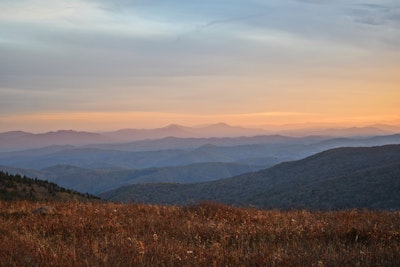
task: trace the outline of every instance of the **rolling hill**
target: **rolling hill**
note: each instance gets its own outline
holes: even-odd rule
[[[172,182],[187,183],[191,183],[215,180],[261,169],[264,167],[234,163],[222,163],[212,162],[210,163],[200,163],[174,167],[149,168],[145,169],[125,169],[121,168],[117,169],[113,168],[109,169],[91,169],[68,165],[56,165],[41,170],[14,168],[15,167],[0,166],[0,170],[7,171],[8,173],[24,175],[31,177],[36,177],[56,183],[64,187],[73,189],[82,192],[88,192],[94,194],[117,188],[124,185],[139,183]]]
[[[89,194],[83,194],[76,191],[64,188],[57,185],[57,184],[42,180],[29,178],[24,176],[17,175],[13,175],[0,171],[0,200],[12,201],[19,200],[44,201],[89,201],[98,200],[99,198]]]
[[[234,177],[211,182],[191,184],[192,185],[167,183],[151,184],[143,184],[127,186],[101,194],[103,198],[115,201],[173,204],[186,204],[209,200],[243,206],[253,206],[264,208],[295,209],[299,208],[316,209],[338,209],[361,208],[388,209],[400,209],[400,155],[400,145],[388,145],[375,147],[352,147],[331,149],[297,161],[282,163],[267,169]]]
[[[232,138],[188,139],[170,138],[143,142],[114,145],[86,146],[51,146],[38,149],[4,153],[0,153],[0,165],[29,169],[42,169],[57,165],[71,165],[84,168],[122,168],[137,169],[157,167],[180,166],[198,163],[218,162],[260,165],[266,167],[285,161],[300,159],[331,148],[346,146],[373,146],[389,144],[400,144],[400,134],[395,135],[357,138],[345,138],[323,139],[316,137],[293,138],[281,136],[261,136],[245,138],[244,137]]]
[[[44,148],[47,152],[42,152],[41,150],[27,151],[0,154],[0,165],[31,169],[41,169],[50,167],[56,165],[71,165],[84,168],[124,168],[137,169],[157,167],[180,166],[197,163],[220,162],[246,162],[250,158],[263,158],[264,161],[263,166],[269,166],[286,160],[300,158],[304,152],[300,148],[299,152],[287,147],[287,145],[278,146],[274,145],[256,145],[249,145],[223,147],[211,145],[206,145],[196,148],[188,150],[178,149],[173,149],[154,151],[132,151],[110,150],[94,148],[78,147],[69,148],[53,151]]]

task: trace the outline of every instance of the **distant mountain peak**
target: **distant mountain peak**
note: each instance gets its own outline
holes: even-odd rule
[[[219,123],[208,124],[197,127],[195,128],[244,128],[239,126],[234,126],[226,123],[224,122],[217,122]]]
[[[160,129],[181,129],[179,130],[186,128],[186,127],[181,125],[175,124],[170,124]]]

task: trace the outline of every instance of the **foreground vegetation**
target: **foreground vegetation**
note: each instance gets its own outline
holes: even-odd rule
[[[290,211],[284,212],[237,208],[217,204],[209,203],[186,207],[92,203],[41,202],[16,201],[18,202],[0,202],[0,266],[228,266],[400,266],[400,212],[345,211],[325,212]],[[51,206],[48,213],[34,212],[41,206]]]

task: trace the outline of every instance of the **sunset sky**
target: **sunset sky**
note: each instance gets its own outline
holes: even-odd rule
[[[203,0],[199,1],[175,0],[78,0],[74,1],[34,0],[0,0],[0,131],[21,130],[37,132],[60,129],[101,130],[160,127],[172,123],[176,123],[190,126],[220,122],[236,125],[264,127],[271,125],[314,123],[327,123],[360,126],[376,123],[400,124],[400,0],[369,1],[365,0]]]

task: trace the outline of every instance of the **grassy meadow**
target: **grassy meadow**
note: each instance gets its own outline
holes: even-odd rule
[[[3,201],[0,204],[0,266],[400,266],[400,212],[372,211],[343,211],[321,212],[297,211],[274,211],[238,208],[212,203],[206,203],[184,207],[133,204],[53,202]],[[43,206],[51,206],[45,214],[34,211]]]

